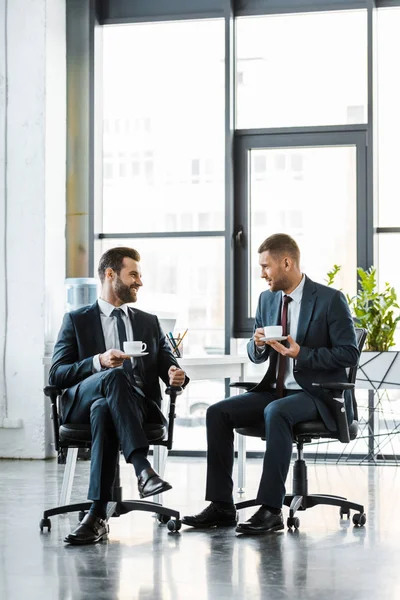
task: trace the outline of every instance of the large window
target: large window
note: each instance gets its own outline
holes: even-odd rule
[[[352,296],[356,290],[356,267],[378,266],[379,282],[389,281],[400,291],[400,279],[393,267],[393,257],[397,257],[400,237],[398,157],[400,88],[396,76],[399,51],[400,8],[374,10],[373,3],[347,2],[309,2],[309,12],[284,13],[285,8],[296,10],[295,3],[252,0],[230,3],[240,13],[231,29],[229,18],[210,18],[223,12],[224,2],[188,3],[185,20],[157,21],[159,17],[179,19],[175,2],[163,2],[163,15],[156,15],[154,3],[123,3],[130,18],[144,21],[127,25],[106,25],[103,34],[103,197],[96,207],[96,258],[108,247],[131,244],[141,252],[144,283],[137,307],[176,320],[176,333],[188,328],[184,356],[223,353],[227,347],[232,324],[241,349],[252,332],[255,305],[265,286],[260,277],[257,248],[268,235],[281,231],[292,234],[302,251],[302,269],[315,281],[324,283],[327,271],[336,263],[342,268],[334,284]],[[215,382],[195,382],[182,398],[175,448],[192,450],[205,448],[204,414],[209,404],[223,397],[223,380]],[[262,448],[260,441],[248,441],[250,447]],[[355,443],[362,454],[366,440]],[[196,4],[196,19],[188,19]]]
[[[185,352],[198,354],[224,352],[224,267],[225,191],[224,162],[225,158],[224,125],[224,21],[210,20],[111,26],[104,28],[103,66],[103,203],[95,222],[101,223],[100,237],[106,235],[97,245],[97,255],[107,248],[118,245],[130,245],[141,251],[144,285],[138,305],[143,309],[177,319],[176,330],[189,330],[185,340]]]
[[[394,76],[397,71],[398,59],[400,52],[400,40],[398,34],[400,26],[400,8],[379,9],[377,20],[377,79],[378,133],[376,159],[377,171],[376,175],[378,198],[376,210],[376,216],[378,231],[376,247],[379,281],[382,286],[387,282],[394,286],[400,297],[400,274],[398,269],[394,268],[399,253],[400,241],[400,194],[399,161],[400,119],[399,111],[400,99],[400,88],[398,77]],[[400,341],[399,333],[396,340]]]
[[[345,11],[249,17],[237,19],[237,124],[238,128],[281,127],[365,123],[367,119],[367,10]]]
[[[267,236],[279,231],[283,231],[294,237],[302,250],[301,268],[313,279],[322,282],[334,264],[340,264],[342,268],[336,284],[352,293],[356,293],[357,239],[355,235],[357,198],[356,189],[356,146],[341,146],[271,148],[255,149],[250,151],[250,244],[251,249],[250,264],[250,284],[251,294],[250,315],[254,318],[260,293],[266,289],[265,281],[260,278],[257,248]],[[322,218],[331,224],[329,235],[322,222]]]
[[[104,153],[103,232],[110,233],[168,232],[210,230],[224,230],[224,30],[222,21],[194,22],[162,23],[107,27],[104,32],[104,71],[103,75],[104,121],[103,149]]]

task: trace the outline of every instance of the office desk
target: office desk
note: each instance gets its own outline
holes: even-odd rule
[[[217,356],[210,355],[201,357],[185,357],[178,360],[179,364],[185,371],[191,380],[221,379],[228,378],[244,381],[244,367],[249,361],[248,356],[215,355]]]

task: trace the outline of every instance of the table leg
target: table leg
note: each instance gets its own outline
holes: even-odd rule
[[[245,491],[246,477],[245,469],[246,465],[246,437],[237,433],[237,437],[238,443],[237,445],[238,449],[238,493],[242,495]],[[244,364],[241,364],[241,373],[239,381],[244,381]],[[240,393],[240,390],[237,392]]]

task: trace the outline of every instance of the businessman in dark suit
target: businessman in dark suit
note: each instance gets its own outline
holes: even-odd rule
[[[313,388],[312,382],[346,381],[346,369],[357,364],[358,354],[354,326],[345,297],[340,291],[313,282],[300,271],[300,252],[296,242],[287,234],[275,234],[266,239],[258,250],[262,277],[270,287],[260,295],[255,321],[254,334],[247,346],[248,356],[253,363],[269,362],[268,370],[262,381],[249,392],[226,399],[211,406],[207,412],[207,437],[208,443],[206,499],[212,503],[197,515],[183,517],[183,523],[194,527],[235,526],[239,534],[258,534],[283,528],[282,506],[285,495],[285,483],[292,454],[293,426],[300,422],[321,418],[329,430],[336,430],[335,421],[329,409],[330,392]],[[250,426],[262,420],[265,424],[266,449],[257,500],[262,505],[248,521],[237,524],[237,514],[233,501],[233,432],[235,428]],[[277,341],[265,341],[263,326],[279,325],[289,334],[285,345]],[[347,398],[346,408],[349,424],[353,419],[351,399]]]
[[[98,272],[102,284],[101,297],[94,304],[66,314],[55,346],[49,378],[50,384],[65,389],[61,400],[62,420],[72,424],[91,424],[92,444],[89,491],[88,496],[93,502],[89,513],[78,526],[64,541],[73,544],[95,543],[107,536],[106,510],[111,494],[120,447],[127,462],[132,464],[136,472],[140,497],[144,498],[170,490],[172,486],[158,476],[147,459],[148,442],[143,426],[143,422],[166,423],[160,408],[161,402],[160,377],[166,385],[183,386],[189,382],[171,352],[156,316],[130,307],[127,303],[135,303],[142,281],[139,252],[130,248],[120,247],[109,250],[101,257]],[[144,341],[147,345],[147,355],[132,360],[123,350],[123,341]]]

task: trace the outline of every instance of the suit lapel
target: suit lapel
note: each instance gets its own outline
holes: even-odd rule
[[[128,313],[132,328],[133,335],[133,339],[137,341],[143,340],[143,329],[141,321],[136,312],[133,308],[129,307],[128,309]]]
[[[95,353],[104,353],[106,350],[105,342],[98,303],[97,300],[88,310],[87,317],[88,315],[88,324],[89,334],[94,341]]]
[[[133,336],[133,340],[140,341],[144,339],[143,334],[144,332],[141,320],[138,316],[137,312],[133,308],[129,307],[128,309],[128,313],[132,328]],[[140,376],[143,382],[145,380],[144,373],[143,362],[143,358],[139,357],[134,359],[134,365],[136,365],[139,370]]]
[[[304,286],[299,317],[296,339],[297,344],[301,345],[305,338],[309,325],[313,311],[317,296],[316,291],[316,287],[313,281],[312,281],[306,276],[306,280]]]
[[[271,301],[271,305],[268,311],[267,320],[268,322],[264,325],[276,325],[281,323],[281,318],[282,296],[282,292],[277,292],[279,293],[275,293]]]

